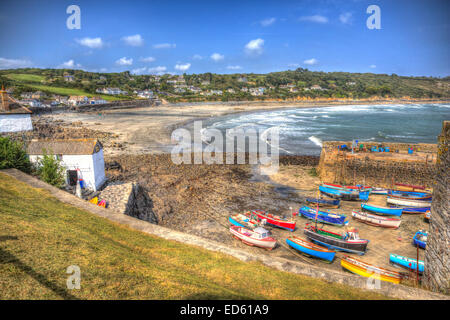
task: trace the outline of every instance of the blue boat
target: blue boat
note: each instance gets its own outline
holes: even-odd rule
[[[425,200],[429,201],[432,200],[432,194],[431,194],[427,192],[404,191],[394,190],[388,190],[388,195],[395,198],[409,199],[412,200]]]
[[[393,208],[377,206],[370,204],[364,203],[360,205],[362,209],[367,211],[379,214],[386,215],[401,216],[403,211],[403,208],[399,208],[393,207]]]
[[[310,256],[326,260],[332,262],[334,258],[336,253],[335,251],[315,244],[302,239],[296,236],[292,236],[286,239],[287,244],[294,249]]]
[[[405,257],[395,254],[390,254],[390,262],[399,265],[412,271],[416,271],[417,269],[417,261],[418,260]],[[424,270],[424,261],[420,260],[419,259],[419,264],[418,269],[419,267],[419,273],[422,273]]]
[[[418,230],[420,231],[417,231],[413,238],[413,244],[418,247],[424,249],[426,248],[428,233],[428,232],[422,230]]]
[[[370,190],[364,191],[355,190],[347,189],[341,189],[323,186],[321,186],[323,185],[319,186],[319,190],[321,193],[326,195],[334,199],[351,200],[367,200],[370,192]]]
[[[404,207],[402,213],[407,214],[419,214],[426,213],[424,212],[430,211],[431,207]]]
[[[308,198],[305,200],[309,203],[318,205],[322,207],[323,206],[330,207],[334,207],[338,208],[340,205],[340,200],[336,199],[331,199],[313,198]]]
[[[311,220],[315,220],[317,214],[317,221],[323,223],[334,225],[341,226],[347,225],[349,221],[347,220],[345,215],[336,214],[330,212],[318,211],[306,206],[304,206],[299,209],[299,214],[304,217]]]

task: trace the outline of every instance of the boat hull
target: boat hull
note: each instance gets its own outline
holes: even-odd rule
[[[345,257],[341,259],[341,266],[345,269],[353,273],[364,277],[377,279],[383,281],[399,284],[402,278],[400,274],[396,272],[385,269],[380,268],[364,263],[361,261],[354,259],[345,256]]]
[[[348,221],[345,220],[347,216],[343,215],[333,214],[321,211],[317,211],[305,206],[299,209],[299,214],[304,217],[311,220],[315,220],[317,214],[317,221],[323,223],[339,226],[343,226],[348,224]]]
[[[276,240],[271,238],[269,239],[256,239],[249,236],[247,236],[241,232],[240,231],[241,227],[233,227],[233,226],[229,229],[233,236],[244,243],[250,246],[255,246],[270,250],[272,250],[276,245]]]
[[[430,193],[424,192],[401,191],[394,190],[389,190],[388,193],[389,197],[396,198],[411,200],[421,200],[430,201],[432,200],[432,196]]]
[[[417,261],[418,260],[409,258],[394,254],[390,254],[390,261],[395,264],[399,265],[410,270],[415,271],[416,271],[417,267]],[[419,273],[423,273],[424,269],[424,262],[420,260],[419,261]]]
[[[275,227],[276,227],[288,230],[292,232],[295,230],[296,221],[282,220],[277,218],[273,216],[268,215],[268,214],[260,210],[256,210],[252,212],[257,215],[261,220],[265,220],[266,223]]]
[[[340,200],[336,199],[331,200],[323,199],[312,198],[308,198],[305,200],[309,203],[317,205],[317,204],[321,207],[339,208],[340,204]]]
[[[348,241],[325,235],[315,232],[309,229],[305,228],[304,231],[305,235],[311,240],[320,245],[340,251],[344,251],[358,254],[362,255],[365,254],[369,240]]]
[[[299,241],[300,240],[293,238],[287,238],[286,241],[287,244],[294,249],[310,256],[311,256],[332,262],[334,259],[336,253],[334,251],[326,249],[327,248],[321,248],[321,250],[319,250],[318,246],[312,243],[305,241]]]
[[[402,214],[403,209],[401,208],[393,208],[381,207],[373,205],[367,204],[368,203],[365,203],[361,204],[361,209],[375,213],[384,215],[401,216]]]
[[[396,205],[411,207],[417,207],[419,208],[430,207],[431,202],[429,201],[413,200],[409,199],[397,198],[387,197],[387,203],[393,204]]]
[[[352,217],[362,222],[372,225],[387,228],[391,228],[396,229],[400,226],[401,222],[401,219],[396,218],[392,218],[370,214],[365,212],[353,211],[352,212]]]

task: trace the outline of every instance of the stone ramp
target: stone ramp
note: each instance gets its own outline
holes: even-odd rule
[[[267,266],[283,271],[309,276],[362,289],[367,290],[367,280],[368,279],[347,273],[324,269],[317,266],[313,266],[303,263],[281,258],[277,258],[259,254],[254,254],[238,249],[228,247],[220,243],[170,229],[143,221],[110,209],[106,209],[80,199],[73,195],[47,184],[46,183],[15,169],[0,170],[0,171],[20,181],[24,182],[33,187],[48,190],[54,197],[63,202],[87,211],[114,222],[142,232],[169,240],[177,241],[189,245],[194,245],[209,250],[223,253],[234,257],[245,262],[252,261],[257,261],[262,263]],[[448,296],[443,295],[424,290],[402,285],[396,285],[385,282],[381,282],[381,288],[376,290],[380,293],[390,297],[401,299],[442,300],[449,300]]]

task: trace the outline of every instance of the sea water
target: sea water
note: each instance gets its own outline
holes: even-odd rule
[[[279,149],[280,154],[319,155],[323,141],[341,140],[348,141],[355,139],[364,142],[376,141],[382,142],[423,143],[437,143],[437,137],[441,131],[443,120],[450,120],[450,104],[389,104],[387,105],[347,105],[327,107],[301,108],[296,108],[271,111],[264,111],[252,113],[235,114],[209,120],[203,122],[203,127],[219,129],[224,133],[226,129],[239,127],[243,129],[252,128],[263,132],[272,127],[278,127],[280,140]]]

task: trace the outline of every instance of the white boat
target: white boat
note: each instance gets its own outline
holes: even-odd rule
[[[387,195],[388,193],[388,189],[382,188],[372,188],[370,195],[371,193],[371,195],[375,194],[380,195]]]
[[[395,228],[395,229],[399,227],[401,223],[401,219],[375,215],[376,214],[370,214],[366,212],[356,211],[352,211],[352,217],[365,223],[372,225],[388,228]]]
[[[233,235],[236,238],[240,240],[246,244],[252,246],[256,246],[270,250],[272,250],[276,245],[276,240],[269,236],[269,231],[261,227],[255,228],[254,230],[250,230],[242,227],[236,226],[231,226],[229,230]]]
[[[431,205],[431,201],[414,200],[395,198],[387,197],[387,203],[397,205],[411,207],[430,207]]]

